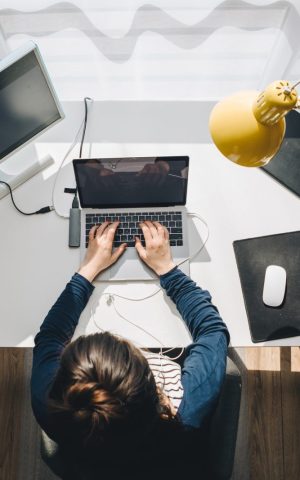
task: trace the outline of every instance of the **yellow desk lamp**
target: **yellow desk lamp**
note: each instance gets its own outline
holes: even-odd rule
[[[295,88],[300,82],[293,85],[283,79],[272,83],[262,92],[254,91],[242,91],[228,97],[216,104],[211,113],[209,121],[209,127],[212,138],[217,147],[225,157],[237,164],[250,167],[258,167],[266,165],[278,151],[282,142],[285,132],[285,115],[291,110],[297,107],[299,100]]]

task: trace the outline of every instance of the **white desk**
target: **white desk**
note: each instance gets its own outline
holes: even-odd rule
[[[174,119],[174,111],[166,122],[167,106],[148,104],[143,105],[145,117],[133,112],[135,106],[123,104],[113,106],[115,115],[107,118],[113,107],[99,102],[93,106],[87,140],[93,143],[85,147],[85,154],[90,149],[93,156],[103,156],[190,155],[190,170],[187,208],[198,213],[209,223],[210,237],[205,249],[191,265],[191,277],[209,291],[230,331],[232,346],[252,346],[232,244],[233,240],[289,231],[299,230],[299,199],[262,171],[238,167],[223,158],[212,144],[208,144],[207,123],[208,107],[183,102],[178,108],[185,109],[191,108],[192,116]],[[1,261],[0,346],[30,346],[44,317],[79,264],[79,249],[68,249],[68,221],[57,217],[54,212],[45,215],[29,217],[22,216],[13,208],[9,196],[0,201],[1,239],[0,257]],[[15,190],[15,200],[23,210],[32,211],[51,203],[51,193],[55,172],[79,125],[83,110],[82,103],[73,104],[65,104],[66,119],[40,138],[36,148],[39,155],[50,153],[57,163]],[[157,283],[131,284],[98,284],[91,300],[82,315],[76,334],[97,331],[96,322],[104,329],[109,329],[144,345],[159,346],[157,342],[137,328],[130,325],[119,317],[112,306],[107,305],[104,298],[99,296],[104,291],[112,291],[131,298],[146,296],[157,289]],[[161,293],[143,302],[133,302],[116,298],[117,309],[124,316],[149,331],[165,345],[172,346],[189,344],[189,336],[173,305]],[[73,196],[62,193],[63,187],[74,185],[73,171],[70,163],[62,170],[57,187],[56,202],[60,211],[67,213]],[[255,345],[299,345],[300,337],[295,338]],[[199,127],[199,139],[205,143],[192,143]],[[200,226],[200,236],[204,237],[204,229],[196,219],[194,223]],[[155,115],[155,122],[148,117],[147,108]],[[68,159],[77,158],[78,149]],[[91,309],[95,310],[94,321],[91,317]],[[152,125],[147,137],[146,126]],[[197,249],[198,245],[191,245],[191,251]],[[171,143],[172,131],[176,143]],[[164,129],[167,143],[163,143]]]

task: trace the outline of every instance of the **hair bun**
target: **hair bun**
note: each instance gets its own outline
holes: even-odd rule
[[[95,406],[99,397],[100,392],[105,392],[99,389],[99,384],[95,382],[90,382],[88,383],[76,383],[70,387],[67,393],[67,399],[66,397],[67,402],[74,410],[78,410],[91,409]]]
[[[125,403],[109,394],[98,382],[89,382],[85,383],[77,382],[69,387],[65,400],[67,409],[70,409],[77,421],[83,421],[91,417],[93,425],[95,423],[104,425],[108,423],[110,419],[119,417],[124,409]]]

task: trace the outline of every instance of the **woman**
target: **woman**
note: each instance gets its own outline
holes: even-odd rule
[[[31,385],[33,411],[40,426],[66,452],[71,452],[72,462],[76,460],[95,469],[98,464],[112,466],[111,453],[117,454],[116,463],[125,463],[130,451],[135,453],[135,464],[143,457],[141,452],[156,446],[171,445],[176,432],[191,432],[203,429],[216,403],[225,374],[227,349],[229,334],[208,292],[197,287],[195,283],[178,269],[172,259],[167,229],[157,222],[146,221],[140,224],[145,240],[145,248],[137,237],[135,248],[142,261],[159,276],[161,286],[175,303],[193,338],[193,342],[186,350],[186,356],[180,379],[175,366],[165,359],[158,362],[156,357],[137,349],[132,343],[107,333],[83,336],[70,343],[81,313],[87,304],[93,289],[92,283],[96,276],[116,262],[126,249],[125,243],[113,252],[112,247],[118,222],[111,224],[107,222],[90,230],[89,243],[84,261],[46,317],[35,339]],[[170,381],[170,375],[174,370],[176,376]]]

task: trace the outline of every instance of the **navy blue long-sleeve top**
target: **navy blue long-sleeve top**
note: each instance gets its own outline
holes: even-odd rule
[[[178,415],[182,423],[187,427],[199,428],[212,411],[221,389],[225,374],[227,350],[229,339],[229,333],[216,308],[211,302],[211,297],[208,291],[201,289],[177,267],[159,278],[161,285],[176,305],[191,334],[193,341],[187,348],[187,354],[183,366],[181,379],[184,390],[184,394],[178,410]],[[55,441],[57,436],[51,424],[47,406],[49,392],[60,364],[60,358],[66,344],[70,342],[82,312],[86,305],[94,289],[93,285],[81,275],[76,273],[49,312],[41,326],[39,333],[35,337],[31,383],[32,409],[41,428]]]

